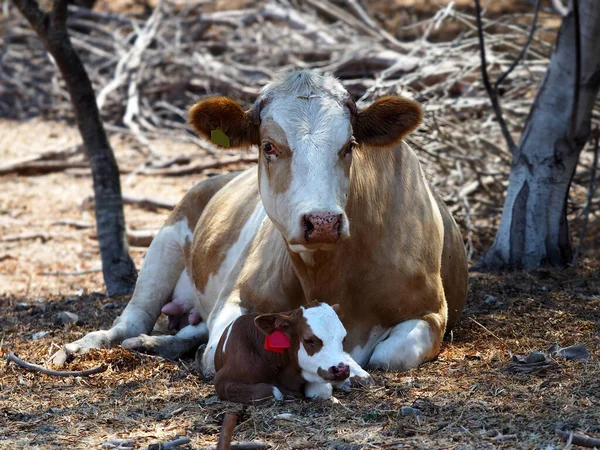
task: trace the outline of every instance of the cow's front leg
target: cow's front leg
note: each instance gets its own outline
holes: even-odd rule
[[[145,257],[136,285],[133,296],[121,315],[116,319],[112,327],[108,330],[95,331],[72,343],[65,345],[53,358],[53,364],[62,365],[76,355],[82,354],[92,349],[108,346],[121,342],[126,339],[151,332],[160,314],[163,306],[170,297],[185,266],[183,246],[192,239],[192,232],[188,226],[186,218],[173,224],[163,227],[152,242]]]
[[[208,338],[208,329],[203,321],[199,324],[195,325],[188,325],[183,328],[175,335],[167,335],[155,336],[144,334],[126,339],[122,343],[123,348],[154,354],[167,359],[176,359],[191,351],[196,350],[200,344],[205,343]]]
[[[440,314],[429,314],[419,319],[408,320],[400,323],[392,328],[387,338],[382,341],[376,346],[367,366],[370,368],[388,370],[405,370],[416,367],[423,363],[432,359],[438,354],[441,344],[445,327],[445,318]]]

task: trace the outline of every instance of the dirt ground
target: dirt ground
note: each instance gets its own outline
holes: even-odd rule
[[[25,371],[11,363],[0,366],[0,448],[67,449],[102,448],[102,443],[117,438],[134,440],[135,449],[185,436],[191,437],[190,450],[216,444],[224,414],[230,410],[239,413],[233,441],[260,441],[275,449],[457,448],[561,448],[565,445],[557,436],[556,429],[600,437],[600,221],[592,214],[584,248],[584,259],[579,268],[500,274],[471,273],[468,306],[459,325],[447,339],[437,360],[403,373],[373,372],[374,387],[335,393],[339,404],[300,400],[246,407],[218,400],[212,385],[193,370],[193,355],[175,362],[117,348],[95,351],[70,363],[69,370],[87,369],[106,363],[107,371],[90,377],[59,378]],[[91,201],[92,181],[87,170],[70,169],[42,175],[0,175],[0,358],[10,350],[29,362],[45,365],[61,346],[97,329],[109,327],[129,299],[105,297]],[[81,142],[75,127],[70,123],[38,118],[21,121],[0,119],[0,164],[52,149],[64,149]],[[121,175],[124,195],[176,203],[191,186],[211,174],[241,169],[246,166],[237,163],[198,174],[173,177],[137,174]],[[411,25],[422,16],[437,11],[443,0],[383,2],[372,0],[364,2],[377,19],[400,38],[413,38]],[[507,372],[512,356],[547,350],[554,342],[563,347],[583,343],[592,356],[586,362],[553,358],[544,370],[533,373]],[[501,207],[494,197],[489,213],[474,215],[474,261],[491,243]],[[111,142],[120,167],[139,168],[147,161],[139,145],[129,135],[111,131]],[[168,215],[168,210],[125,205],[127,226],[133,230],[158,230]],[[216,158],[190,143],[163,140],[152,143],[164,158],[185,155],[197,162]],[[141,14],[144,1],[100,0],[98,10],[119,9]],[[530,10],[532,6],[525,0],[492,3],[513,11]],[[214,8],[241,8],[251,0],[219,0]],[[78,322],[61,326],[56,314],[65,311],[77,313]],[[141,267],[146,247],[130,248],[137,267]],[[573,214],[573,237],[578,233],[582,218]],[[405,405],[420,410],[419,416],[401,414]],[[400,14],[390,15],[390,4],[403,6]],[[578,188],[578,204],[585,200],[586,189]],[[471,2],[460,0],[458,6],[468,8]],[[452,25],[447,32],[453,35],[459,29]],[[456,215],[465,230],[465,217]],[[428,173],[440,170],[429,166]]]
[[[468,308],[452,338],[446,341],[438,360],[404,373],[374,373],[375,387],[336,393],[340,403],[293,401],[246,408],[218,400],[212,386],[192,370],[193,357],[174,362],[118,349],[96,351],[72,363],[70,369],[88,368],[108,363],[108,371],[88,378],[61,378],[29,373],[10,363],[0,370],[0,448],[100,448],[103,442],[115,438],[134,439],[136,448],[186,435],[191,437],[191,449],[216,443],[224,412],[239,412],[234,440],[260,440],[275,448],[331,448],[345,444],[363,444],[357,448],[550,448],[562,446],[554,428],[600,435],[600,362],[600,264],[588,258],[582,268],[559,271],[546,270],[508,275],[472,274]],[[93,213],[86,199],[91,193],[91,177],[69,171],[39,176],[0,176],[0,258],[2,355],[9,349],[30,362],[44,364],[60,346],[92,330],[108,327],[127,302],[127,298],[105,298],[101,272],[91,272],[101,267],[93,227],[80,229],[60,223],[66,219],[93,225]],[[66,124],[33,120],[23,123],[0,121],[0,158],[4,161],[46,149],[77,144],[76,130]],[[512,374],[504,371],[512,355],[547,349],[553,342],[565,346],[582,342],[593,355],[588,362],[556,359],[546,371],[536,374]],[[164,177],[123,175],[122,179],[124,194],[176,202],[201,176]],[[149,211],[126,205],[126,219],[131,229],[159,228],[169,212]],[[141,157],[129,140],[115,135],[112,140],[118,160],[130,163]],[[187,144],[159,142],[156,147],[168,155],[191,151]],[[62,311],[77,312],[80,321],[75,324],[58,325],[55,314]],[[402,405],[421,409],[421,416],[402,416]],[[141,265],[145,248],[131,248],[137,267]],[[39,236],[6,242],[7,237],[25,233]]]

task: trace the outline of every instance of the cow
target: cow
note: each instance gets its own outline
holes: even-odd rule
[[[457,322],[466,301],[468,272],[464,244],[459,230],[449,211],[427,182],[416,155],[403,139],[420,125],[423,111],[415,101],[397,96],[381,97],[361,112],[337,78],[310,70],[299,70],[281,75],[265,86],[249,111],[228,97],[213,97],[198,102],[189,111],[189,122],[201,136],[233,149],[259,147],[258,164],[242,172],[212,177],[194,186],[174,209],[147,251],[131,300],[110,329],[95,331],[64,347],[53,359],[58,365],[90,349],[120,343],[125,347],[174,358],[207,342],[201,359],[204,373],[215,375],[215,351],[225,328],[244,313],[275,313],[295,309],[315,299],[339,305],[347,333],[344,348],[361,367],[403,371],[433,359],[439,353],[443,337]],[[171,324],[178,330],[175,335],[148,336],[162,311],[170,315]],[[358,384],[366,375],[352,367],[351,379]]]
[[[285,396],[297,396],[301,394],[314,399],[330,399],[332,394],[332,384],[343,384],[350,375],[350,367],[357,365],[343,349],[343,341],[347,333],[337,315],[338,304],[331,306],[325,303],[315,302],[289,312],[265,314],[251,313],[240,316],[227,326],[221,337],[215,353],[215,364],[216,374],[213,382],[220,399],[249,404],[273,399],[282,400]]]

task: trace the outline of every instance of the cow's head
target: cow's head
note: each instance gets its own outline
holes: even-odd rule
[[[404,98],[392,96],[379,99],[362,112],[358,112],[352,99],[337,79],[306,70],[287,74],[265,86],[252,109],[246,112],[234,101],[225,97],[208,98],[194,105],[190,111],[190,122],[200,134],[210,139],[212,134],[224,132],[231,148],[246,148],[251,145],[258,145],[260,150],[259,165],[260,194],[267,214],[281,233],[292,251],[299,252],[331,248],[339,241],[349,236],[349,222],[345,212],[350,186],[350,172],[353,151],[377,151],[377,147],[394,146],[419,125],[423,114],[417,102]],[[214,142],[223,144],[222,140],[212,138]]]
[[[266,336],[277,330],[284,332],[288,337],[291,343],[291,360],[296,361],[305,380],[309,382],[340,382],[349,377],[351,357],[343,351],[343,343],[346,335],[346,331],[337,314],[337,305],[331,306],[325,303],[315,302],[308,306],[286,313],[263,314],[255,318],[255,324]]]

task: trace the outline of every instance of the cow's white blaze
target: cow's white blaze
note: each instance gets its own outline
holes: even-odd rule
[[[351,358],[343,349],[343,340],[346,335],[346,331],[337,314],[329,305],[323,303],[317,307],[306,308],[302,307],[302,313],[313,333],[317,337],[322,341],[323,347],[311,356],[306,350],[302,342],[300,342],[298,354],[298,363],[302,372],[303,378],[309,382],[323,383],[327,381],[322,378],[318,373],[319,369],[326,371],[332,366],[336,366],[341,363],[348,364]]]
[[[347,93],[341,84],[333,77],[326,77],[310,72],[299,71],[268,85],[261,95],[266,104],[261,111],[261,124],[273,120],[283,131],[291,151],[290,178],[289,188],[283,192],[275,193],[269,184],[266,163],[262,165],[260,189],[262,201],[268,214],[291,247],[292,251],[299,252],[308,250],[302,245],[304,239],[302,226],[304,214],[323,213],[342,215],[341,238],[347,237],[349,232],[348,220],[345,213],[349,184],[349,167],[352,155],[343,156],[343,150],[350,140],[352,131],[350,110],[345,105]],[[267,164],[277,164],[282,162],[275,160]]]

